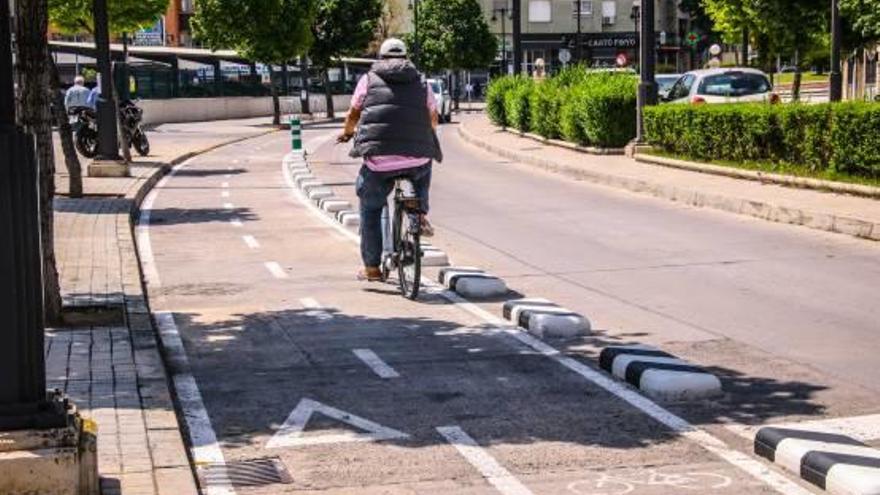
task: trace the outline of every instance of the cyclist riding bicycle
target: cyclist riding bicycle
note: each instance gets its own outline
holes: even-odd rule
[[[358,82],[345,123],[344,132],[338,138],[338,142],[346,142],[354,136],[354,144],[350,156],[364,158],[356,183],[356,191],[360,201],[361,229],[361,254],[364,268],[357,277],[363,281],[382,281],[380,265],[383,248],[381,218],[383,209],[397,179],[406,178],[411,182],[420,201],[422,236],[433,236],[433,229],[427,218],[429,207],[429,192],[433,160],[442,162],[442,152],[435,132],[439,119],[433,93],[428,89],[415,65],[407,59],[406,45],[400,39],[390,38],[383,42],[379,51],[380,58]]]

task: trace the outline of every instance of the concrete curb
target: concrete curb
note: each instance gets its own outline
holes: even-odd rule
[[[616,377],[626,381],[650,397],[656,399],[670,401],[695,400],[722,396],[721,382],[715,375],[655,348],[641,345],[632,346],[613,346],[604,348],[599,355],[599,367]]]
[[[460,136],[467,142],[505,158],[541,168],[577,179],[657,197],[697,207],[705,207],[779,223],[798,225],[818,230],[849,235],[858,238],[880,241],[880,223],[832,214],[778,206],[770,203],[724,195],[707,194],[697,190],[587,170],[563,164],[550,160],[496,146],[471,133],[463,122],[458,128]]]
[[[443,285],[446,289],[451,290],[468,299],[476,299],[496,297],[507,294],[509,290],[504,281],[477,268],[467,267],[448,267],[440,270],[438,276],[438,282]]]
[[[591,324],[587,318],[566,308],[560,306],[545,299],[534,299],[530,298],[513,300],[505,302],[502,309],[502,316],[508,320],[540,338],[571,338],[588,334],[591,330]]]
[[[754,442],[755,453],[798,475],[803,479],[835,495],[880,495],[880,451],[845,435],[818,431],[810,431],[792,428],[764,427],[757,431]]]
[[[843,183],[811,178],[793,176],[741,169],[691,161],[658,156],[638,152],[633,156],[636,161],[703,173],[728,177],[782,185],[795,188],[808,189],[880,199],[880,187]]]

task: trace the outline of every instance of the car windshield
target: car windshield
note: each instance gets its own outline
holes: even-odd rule
[[[711,96],[745,96],[764,93],[770,91],[770,84],[766,77],[760,74],[740,72],[729,72],[721,74],[712,75],[705,78],[701,83],[699,89],[699,94]]]
[[[655,79],[658,85],[658,89],[662,91],[667,90],[673,86],[680,76],[676,75],[671,76],[667,75],[657,75]]]
[[[439,94],[442,92],[440,83],[436,81],[431,81],[430,84],[431,88],[434,93]]]

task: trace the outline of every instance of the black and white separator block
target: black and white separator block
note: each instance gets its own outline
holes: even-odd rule
[[[798,475],[803,479],[833,494],[840,495],[880,495],[880,451],[842,434],[817,431],[810,431],[787,427],[765,427],[757,430],[754,446],[755,453]]]
[[[343,210],[345,211],[340,211],[335,214],[336,220],[344,226],[349,227],[358,227],[360,224],[360,217],[359,212],[352,210]]]
[[[560,306],[545,299],[519,299],[506,302],[503,306],[502,313],[504,318],[522,327],[540,338],[569,338],[588,334],[591,329],[591,324],[585,317],[566,308]]]
[[[653,398],[668,401],[692,400],[716,397],[722,394],[721,382],[716,376],[699,367],[682,360],[672,355],[652,347],[641,345],[613,346],[604,348],[600,354],[599,361],[600,368],[640,389],[643,393]]]
[[[508,293],[508,289],[504,281],[477,268],[467,267],[448,267],[440,270],[438,280],[446,288],[453,291],[466,298],[474,299],[487,298],[501,296]]]
[[[449,259],[447,254],[443,251],[430,244],[422,243],[421,247],[422,251],[422,266],[431,267],[442,267],[449,266]]]
[[[342,200],[334,197],[331,197],[318,200],[318,207],[327,212],[333,214],[343,211],[350,210],[352,206],[348,201]]]

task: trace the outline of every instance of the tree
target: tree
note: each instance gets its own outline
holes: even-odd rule
[[[328,118],[334,118],[334,109],[332,92],[330,86],[328,70],[333,58],[349,55],[360,55],[365,52],[376,31],[383,8],[383,0],[319,0],[316,18],[311,27],[313,42],[310,52],[311,60],[321,68],[326,100]]]
[[[36,139],[36,155],[39,177],[39,199],[41,234],[41,246],[43,262],[44,318],[47,324],[58,324],[61,320],[61,298],[55,259],[54,244],[53,202],[55,189],[54,180],[54,164],[52,130],[50,70],[47,35],[48,29],[48,9],[47,0],[16,0],[15,5],[16,75],[18,88],[17,115],[18,123],[25,131],[34,135]]]
[[[399,33],[402,29],[404,20],[403,3],[395,0],[382,0],[383,5],[381,14],[377,24],[373,39],[369,46],[368,53],[375,56],[378,52],[382,42],[386,39]]]
[[[116,35],[134,32],[153,25],[168,7],[168,0],[108,0],[107,4],[110,33]],[[92,5],[94,0],[48,0],[50,21],[53,26],[65,33],[74,34],[86,33],[90,34],[94,31]]]
[[[841,14],[848,22],[854,34],[860,38],[866,44],[880,41],[880,0],[840,0],[840,6]]]
[[[272,65],[286,64],[306,52],[312,41],[310,28],[315,17],[316,5],[313,0],[200,0],[196,5],[196,12],[192,21],[194,32],[200,41],[212,50],[232,48],[236,50],[245,58],[267,64],[272,71]],[[280,125],[280,105],[277,86],[273,81],[272,92],[274,111],[273,124]]]
[[[494,60],[497,53],[498,40],[491,32],[477,0],[421,0],[420,5],[419,35],[420,47],[420,68],[428,73],[447,69],[458,71],[488,67]],[[408,45],[413,46],[414,36],[407,34]]]

